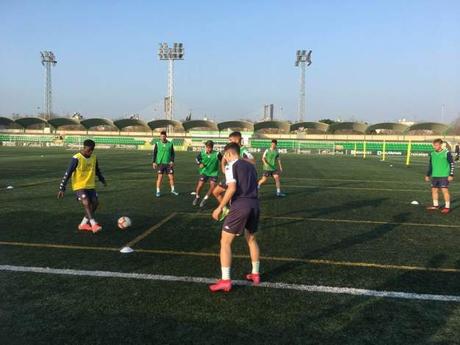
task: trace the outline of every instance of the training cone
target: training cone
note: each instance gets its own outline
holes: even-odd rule
[[[5,189],[10,190],[14,189],[14,187],[10,185],[10,186],[5,187],[7,188]]]
[[[411,202],[412,205],[419,205],[419,202],[414,200],[414,201]]]
[[[130,247],[126,247],[128,246],[124,247],[120,250],[120,253],[124,253],[125,254],[134,252],[134,250]]]

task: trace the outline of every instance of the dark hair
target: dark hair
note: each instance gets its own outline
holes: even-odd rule
[[[232,151],[236,153],[238,155],[240,155],[240,146],[238,144],[234,143],[229,143],[225,145],[224,151]]]
[[[162,131],[161,130],[160,135],[164,135],[167,136],[167,135],[166,131]]]
[[[240,138],[242,137],[241,132],[237,131],[233,131],[235,132],[230,133],[229,137],[236,137]]]
[[[214,146],[214,142],[211,140],[209,140],[205,142],[205,146],[208,147],[212,147]]]
[[[279,144],[278,143],[277,139],[273,139],[271,142],[275,144]]]
[[[90,149],[94,150],[95,144],[95,142],[94,141],[90,139],[86,139],[83,143],[83,146],[85,147],[92,148]]]
[[[443,142],[444,141],[440,138],[436,138],[438,139],[433,140],[433,144],[437,143],[442,144]]]

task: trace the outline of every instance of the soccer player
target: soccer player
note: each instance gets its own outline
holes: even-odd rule
[[[85,210],[85,215],[77,229],[84,231],[91,231],[95,234],[103,229],[94,218],[94,214],[98,206],[98,196],[95,189],[96,182],[95,175],[105,187],[107,184],[99,168],[97,158],[93,153],[95,146],[95,141],[88,139],[83,142],[83,148],[80,153],[75,154],[72,158],[69,166],[62,179],[57,197],[59,199],[63,198],[68,180],[71,178],[72,182],[72,188]]]
[[[434,151],[431,152],[430,157],[428,170],[425,179],[428,183],[431,179],[431,185],[433,204],[432,206],[427,207],[427,210],[436,210],[440,208],[439,203],[439,190],[441,190],[444,198],[445,204],[440,213],[447,214],[450,212],[450,196],[448,188],[449,182],[453,181],[454,171],[454,161],[450,151],[442,147],[443,143],[442,139],[435,139],[433,142]]]
[[[263,166],[263,177],[259,180],[258,185],[259,187],[267,181],[268,177],[272,177],[275,181],[276,189],[276,197],[283,197],[286,195],[281,192],[280,181],[280,175],[283,171],[278,149],[277,148],[277,140],[273,138],[270,148],[266,149],[263,154],[262,158]],[[277,165],[278,163],[278,169],[276,165]]]
[[[228,138],[230,143],[236,143],[240,148],[240,155],[242,159],[251,163],[255,165],[255,159],[251,153],[249,152],[247,148],[242,145],[242,136],[240,132],[236,131],[230,134]],[[213,190],[213,194],[219,203],[223,200],[222,199],[223,195],[226,189],[226,185],[225,181],[221,181]],[[221,161],[221,169],[225,174],[225,169],[227,162],[224,155]],[[228,212],[228,208],[225,207],[223,211],[223,217],[225,217]]]
[[[200,203],[198,207],[203,207],[216,186],[219,173],[219,164],[222,158],[222,154],[220,152],[213,150],[214,144],[212,140],[208,140],[205,144],[205,149],[198,154],[196,158],[196,163],[198,164],[199,168],[200,177],[196,187],[196,193],[195,197],[193,201],[193,206],[196,206],[198,204],[200,197],[200,192],[206,182],[209,180],[210,186],[209,190]]]
[[[156,184],[156,197],[161,197],[160,189],[164,174],[166,173],[168,176],[171,190],[171,194],[176,196],[180,194],[175,191],[174,182],[174,165],[175,155],[174,148],[172,142],[167,140],[167,135],[165,130],[160,133],[160,138],[161,140],[155,143],[153,153],[153,161],[152,166],[155,171],[156,169],[158,174]]]
[[[240,157],[240,146],[236,143],[230,143],[225,146],[224,157],[227,162],[225,173],[227,188],[222,200],[217,208],[213,211],[212,215],[213,219],[218,220],[225,206],[231,201],[230,211],[224,222],[221,234],[220,263],[221,261],[222,278],[209,287],[212,292],[223,291],[227,292],[231,290],[232,286],[230,272],[231,268],[232,256],[231,246],[235,237],[244,234],[249,248],[252,265],[252,273],[246,275],[246,279],[253,282],[254,286],[260,283],[260,276],[259,271],[260,261],[260,253],[255,234],[258,228],[259,216],[260,211],[259,206],[257,182],[257,173],[254,164],[248,162]]]

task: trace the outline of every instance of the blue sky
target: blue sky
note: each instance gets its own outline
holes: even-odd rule
[[[313,49],[313,63],[307,71],[307,120],[315,120],[326,117],[374,122],[393,121],[403,117],[415,120],[441,121],[441,106],[445,107],[445,122],[460,116],[460,1],[433,1],[250,1],[42,1],[0,0],[0,114],[37,114],[37,107],[43,107],[43,69],[40,63],[40,50],[53,50],[59,62],[53,70],[54,111],[60,113],[80,112],[86,116],[107,116],[115,119],[139,112],[145,120],[160,116],[161,102],[166,93],[167,65],[156,58],[158,42],[184,42],[186,59],[176,64],[176,85],[177,118],[182,119],[190,109],[196,119],[205,115],[217,120],[244,118],[260,119],[264,103],[274,103],[278,119],[296,120],[299,71],[294,67],[295,49]]]

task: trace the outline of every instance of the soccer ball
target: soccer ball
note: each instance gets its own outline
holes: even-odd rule
[[[118,227],[122,230],[124,230],[131,226],[132,223],[130,218],[125,216],[119,218],[117,223]]]

